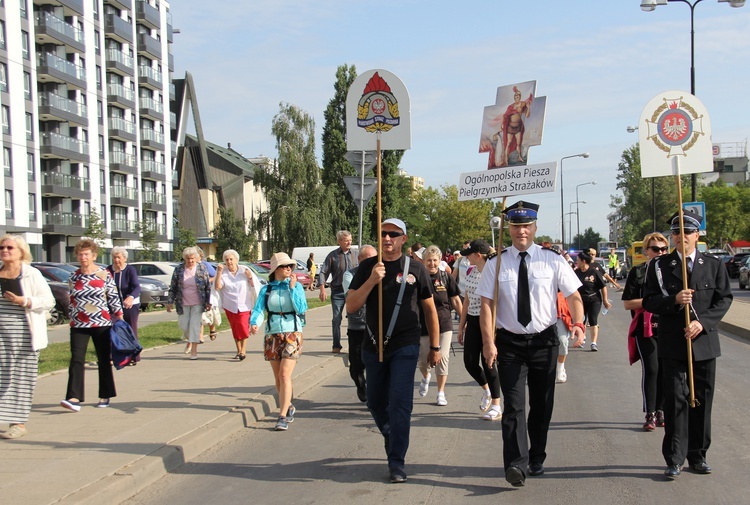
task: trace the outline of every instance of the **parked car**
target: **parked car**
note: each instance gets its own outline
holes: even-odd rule
[[[47,323],[49,325],[58,325],[63,323],[68,316],[68,311],[70,303],[69,292],[69,288],[67,282],[47,281],[55,299],[55,306],[48,312]]]
[[[739,288],[742,289],[750,288],[750,255],[746,255],[743,259],[741,264],[738,270]]]
[[[32,262],[31,266],[37,268],[48,281],[61,282],[67,282],[71,275],[77,270],[76,266],[71,265],[64,263],[40,262]]]
[[[298,260],[296,260],[297,266],[293,273],[297,276],[297,281],[301,283],[304,288],[308,288],[312,279],[311,278],[305,264]],[[262,260],[255,263],[255,265],[260,266],[268,270],[268,273],[270,273],[270,260]]]
[[[739,274],[739,270],[741,262],[745,257],[750,256],[750,252],[743,252],[735,254],[728,262],[727,264],[728,273],[730,278],[737,278]]]
[[[141,310],[145,311],[149,305],[160,306],[165,306],[167,302],[169,286],[160,280],[155,278],[139,276],[139,280],[141,288],[141,292],[140,296]]]
[[[174,270],[179,264],[175,262],[135,262],[127,264],[134,266],[139,277],[144,276],[159,280],[168,286],[170,284]]]

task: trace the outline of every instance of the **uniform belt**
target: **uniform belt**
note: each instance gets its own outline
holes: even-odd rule
[[[541,332],[536,333],[520,334],[513,333],[503,328],[496,328],[496,333],[500,333],[507,336],[516,337],[516,338],[530,340],[536,337],[543,336],[549,333],[555,331],[555,326],[554,324],[549,327],[545,329]]]

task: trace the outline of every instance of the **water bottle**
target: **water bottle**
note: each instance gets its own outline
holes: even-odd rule
[[[603,316],[608,314],[608,310],[605,306],[603,309],[602,307],[601,313]]]

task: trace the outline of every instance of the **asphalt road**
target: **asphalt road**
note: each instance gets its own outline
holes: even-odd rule
[[[189,504],[222,503],[303,504],[314,503],[339,504],[428,503],[432,504],[495,503],[498,499],[517,504],[613,504],[696,503],[729,504],[747,503],[750,490],[746,474],[750,457],[750,434],[746,428],[750,409],[747,364],[750,360],[750,345],[745,341],[722,336],[723,356],[719,359],[713,420],[713,444],[707,458],[715,472],[707,477],[686,472],[671,483],[663,477],[664,462],[661,455],[662,430],[643,433],[640,390],[640,365],[628,366],[625,337],[628,314],[621,310],[613,310],[601,319],[600,353],[573,349],[568,359],[568,382],[557,386],[555,410],[547,449],[546,474],[527,480],[526,488],[511,488],[503,479],[500,422],[481,421],[478,406],[480,390],[464,370],[461,349],[456,343],[457,356],[452,356],[447,389],[448,407],[436,407],[434,388],[423,399],[415,392],[411,445],[407,458],[408,483],[397,485],[389,484],[382,440],[364,406],[358,402],[346,369],[295,401],[297,416],[287,432],[272,432],[275,420],[272,416],[209,450],[131,499],[127,504]],[[617,308],[620,294],[612,295]]]

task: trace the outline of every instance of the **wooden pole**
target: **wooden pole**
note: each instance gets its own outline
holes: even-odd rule
[[[673,168],[675,169],[678,198],[678,214],[680,234],[680,251],[682,258],[681,266],[683,283],[683,290],[689,289],[686,256],[684,240],[683,204],[679,160],[678,156],[672,157]],[[699,403],[695,397],[694,383],[693,364],[692,339],[686,339],[687,351],[688,380],[690,399],[690,407],[695,408]],[[690,324],[690,304],[684,306],[685,325],[686,329]]]
[[[500,226],[496,252],[497,253],[496,270],[494,286],[494,295],[492,308],[491,312],[492,316],[492,320],[493,328],[496,324],[496,315],[499,292],[499,275],[501,259],[501,253],[503,249],[504,221],[504,211],[506,207],[506,201],[507,197],[503,197],[501,205]]]
[[[378,262],[383,262],[382,238],[381,234],[382,228],[382,196],[381,189],[382,185],[381,170],[382,159],[381,148],[381,131],[376,132],[377,138],[377,228],[378,252]],[[378,285],[378,348],[379,362],[383,362],[383,295],[383,286],[381,281]]]

